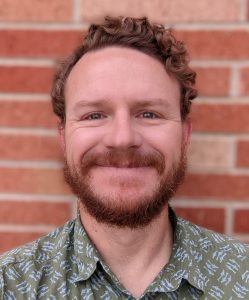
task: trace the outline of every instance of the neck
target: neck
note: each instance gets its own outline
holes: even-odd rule
[[[121,283],[135,296],[140,296],[143,292],[169,260],[171,253],[173,241],[173,237],[172,228],[169,220],[167,207],[163,210],[159,216],[148,225],[142,228],[134,229],[113,227],[98,222],[86,212],[85,208],[80,204],[79,206],[80,210],[81,220],[88,235],[100,253],[105,262],[118,278]]]

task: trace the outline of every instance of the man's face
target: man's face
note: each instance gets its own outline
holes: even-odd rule
[[[103,49],[87,53],[73,68],[67,80],[65,92],[66,104],[66,120],[65,127],[61,134],[65,152],[66,162],[65,175],[73,190],[79,197],[84,208],[99,221],[120,226],[136,227],[145,225],[160,213],[183,177],[185,163],[184,158],[185,150],[190,131],[190,121],[182,122],[180,114],[180,88],[176,80],[168,75],[161,63],[153,58],[139,51],[127,48],[108,47]],[[147,219],[146,214],[151,211],[151,216]],[[157,202],[157,208],[150,205]]]

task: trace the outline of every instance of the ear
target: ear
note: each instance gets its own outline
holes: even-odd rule
[[[57,125],[57,135],[59,144],[64,156],[65,156],[66,147],[65,144],[65,125],[60,121],[62,120],[58,120]]]
[[[192,131],[192,122],[190,117],[187,117],[182,123],[182,132],[183,130],[182,135],[183,133],[182,138],[182,143],[184,147],[187,147],[189,143]]]

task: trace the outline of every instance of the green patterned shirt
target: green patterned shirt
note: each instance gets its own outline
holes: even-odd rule
[[[32,243],[4,254],[0,258],[0,300],[28,300],[39,299],[43,300],[78,299],[90,300],[97,299],[107,300],[118,299],[130,300],[135,299],[122,285],[101,258],[86,234],[78,216],[76,220],[67,223],[62,227]],[[225,300],[242,299],[249,299],[249,247],[229,238],[192,224],[185,220],[176,217],[171,210],[170,215],[174,230],[174,242],[172,254],[170,260],[139,299],[143,300],[156,299],[178,299],[182,300],[205,299]]]

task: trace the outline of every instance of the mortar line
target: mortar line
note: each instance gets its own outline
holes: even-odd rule
[[[0,101],[8,101],[33,102],[37,102],[37,101],[41,102],[46,102],[50,103],[51,101],[50,96],[49,94],[37,93],[6,93],[0,92]]]
[[[13,58],[3,57],[5,58],[0,57],[0,65],[3,66],[31,66],[48,67],[52,67],[56,64],[55,60],[51,59],[41,58],[27,58],[23,57]]]
[[[28,30],[46,30],[51,31],[56,30],[60,31],[61,30],[66,31],[77,30],[85,30],[89,27],[90,23],[88,22],[84,22],[82,19],[79,23],[67,22],[32,22],[26,21],[20,22],[16,21],[10,22],[12,21],[4,21],[0,22],[0,29]],[[232,31],[230,30],[239,31],[244,30],[249,31],[249,23],[238,23],[238,21],[224,22],[201,22],[201,21],[193,23],[187,22],[172,22],[164,23],[166,27],[170,27],[177,30],[192,31],[200,30],[205,31],[211,31],[209,30],[218,31]]]
[[[231,207],[233,209],[249,209],[249,202],[247,201],[240,201],[237,199],[230,199],[229,201],[223,200],[218,199],[220,198],[215,198],[209,199],[211,198],[205,198],[199,199],[179,198],[175,198],[173,201],[173,207],[184,207],[189,208],[187,207],[196,208],[227,208]]]
[[[234,234],[233,230],[234,226],[234,212],[232,208],[230,207],[226,207],[225,210],[225,233],[228,235],[232,236]]]
[[[80,12],[81,5],[80,0],[73,0],[73,4],[72,2],[73,8],[73,19],[76,24],[80,23],[81,19]]]
[[[70,196],[62,195],[57,195],[37,194],[29,194],[11,193],[0,193],[0,202],[8,201],[21,202],[36,202],[55,203],[69,203],[73,202],[73,198],[74,198],[71,194]]]
[[[240,71],[238,67],[239,66],[233,66],[231,67],[230,84],[230,90],[229,94],[231,97],[235,97],[239,95],[240,89]]]
[[[247,20],[247,14],[248,4],[248,0],[240,0],[240,21],[242,22],[246,22]]]
[[[41,136],[45,136],[56,137],[57,135],[57,131],[55,128],[55,127],[50,129],[44,128],[33,128],[25,127],[27,128],[13,127],[0,127],[0,134],[21,135],[30,135]]]

